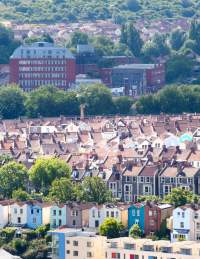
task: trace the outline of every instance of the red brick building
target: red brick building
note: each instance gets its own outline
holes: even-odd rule
[[[157,91],[163,87],[165,83],[165,68],[164,64],[128,64],[124,65],[120,65],[113,68],[112,69],[111,78],[112,76],[112,88],[119,88],[124,87],[125,89],[126,95],[135,96],[139,96],[148,93],[152,93]]]
[[[145,214],[144,212],[145,218],[144,231],[145,235],[149,235],[155,233],[160,230],[161,224],[165,219],[169,218],[172,214],[173,207],[171,205],[167,204],[158,204],[147,202],[145,206]]]
[[[20,85],[25,91],[29,91],[42,85],[52,85],[61,88],[66,89],[70,87],[75,81],[76,72],[76,68],[75,59],[71,52],[65,48],[57,47],[53,45],[55,44],[44,42],[37,42],[30,45],[21,46],[15,50],[13,54],[10,58],[10,83],[15,83]]]

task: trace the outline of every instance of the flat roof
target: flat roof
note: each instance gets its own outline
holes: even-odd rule
[[[117,69],[151,69],[156,68],[154,67],[158,64],[127,64],[123,65],[115,66],[114,69],[116,68]]]

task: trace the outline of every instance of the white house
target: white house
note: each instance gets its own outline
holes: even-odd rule
[[[191,205],[186,205],[177,208],[173,210],[173,220],[171,236],[171,241],[174,242],[181,240],[192,241],[200,240],[200,208],[197,207],[199,206]]]
[[[17,226],[22,226],[27,224],[28,207],[28,205],[24,202],[14,202],[14,203],[10,205],[10,224]]]
[[[98,205],[91,208],[89,212],[89,227],[92,228],[98,228],[103,222],[106,218],[108,218],[112,217],[116,219],[120,222],[126,227],[128,222],[128,206],[123,204],[116,205],[112,204],[103,204],[105,205],[98,206]]]
[[[8,224],[9,220],[9,202],[5,201],[1,201],[0,204],[0,228],[3,228]]]
[[[89,210],[89,228],[97,228],[101,225],[105,218],[105,215],[103,211],[102,210],[103,205],[97,205],[93,207]]]

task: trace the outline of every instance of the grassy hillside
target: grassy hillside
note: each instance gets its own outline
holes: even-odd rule
[[[84,20],[108,19],[112,18],[114,22],[120,23],[126,20],[139,18],[152,19],[163,17],[171,18],[176,17],[200,17],[200,0],[0,0],[0,18],[8,20],[14,20],[20,22],[50,22],[69,21]]]

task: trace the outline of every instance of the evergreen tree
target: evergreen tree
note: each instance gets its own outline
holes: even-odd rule
[[[140,34],[138,30],[134,27],[132,23],[129,23],[127,26],[127,44],[129,48],[135,57],[139,57],[141,53],[142,45],[143,47],[143,42],[140,36]]]

